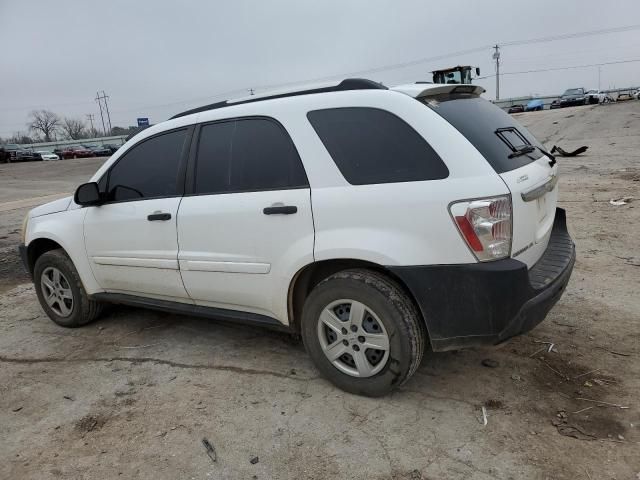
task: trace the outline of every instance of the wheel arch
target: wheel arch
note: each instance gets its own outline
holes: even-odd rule
[[[35,264],[38,258],[45,253],[52,250],[60,249],[66,252],[63,246],[59,243],[49,238],[42,237],[34,239],[30,242],[27,248],[27,257],[29,273],[33,276]]]
[[[364,260],[345,258],[338,258],[318,261],[308,264],[302,268],[295,274],[290,283],[287,303],[290,329],[296,334],[300,334],[300,321],[305,300],[313,288],[324,279],[340,271],[357,268],[370,270],[386,276],[394,281],[413,302],[429,336],[427,322],[414,296],[403,280],[396,275],[385,266]]]

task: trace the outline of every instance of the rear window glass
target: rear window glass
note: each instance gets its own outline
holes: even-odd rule
[[[522,167],[540,158],[543,154],[537,149],[530,153],[509,158],[516,148],[527,144],[543,148],[533,135],[529,132],[510,115],[486,100],[476,96],[462,95],[453,95],[424,100],[425,104],[449,122],[467,138],[485,158],[497,173],[502,173]]]
[[[390,112],[373,108],[349,107],[311,111],[307,115],[310,122],[344,177],[350,184],[357,185],[420,181],[446,178],[449,172],[442,160],[424,138],[405,122]]]

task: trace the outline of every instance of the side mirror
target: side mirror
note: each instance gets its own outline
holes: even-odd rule
[[[99,192],[98,184],[95,182],[91,182],[80,185],[77,189],[74,195],[74,199],[75,203],[82,206],[86,206],[99,205],[102,200],[101,196]]]
[[[478,67],[477,66],[475,70],[476,72],[476,76],[478,76],[479,78],[480,74],[480,68]]]

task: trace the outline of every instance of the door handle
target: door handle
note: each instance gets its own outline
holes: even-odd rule
[[[147,216],[147,220],[150,221],[166,221],[171,219],[171,214],[169,213],[155,212],[157,213],[150,214]]]
[[[287,206],[281,205],[283,206],[273,206],[267,207],[262,210],[265,215],[272,215],[279,214],[288,215],[297,213],[297,206]]]

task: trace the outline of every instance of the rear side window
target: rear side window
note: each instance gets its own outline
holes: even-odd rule
[[[529,154],[509,157],[517,148],[527,144],[544,148],[531,134],[510,115],[488,101],[476,96],[462,95],[452,95],[423,102],[450,123],[468,139],[485,158],[498,174],[522,167],[540,158],[543,154],[537,149]]]
[[[282,126],[272,120],[260,118],[226,121],[202,126],[199,139],[196,169],[195,193],[200,194],[271,190],[307,187],[308,183],[303,166],[292,141]]]
[[[108,189],[111,200],[116,201],[160,197],[168,197],[177,195],[181,193],[178,188],[178,172],[185,141],[187,137],[187,130],[184,129],[150,138],[131,148],[111,169],[108,181]]]
[[[447,167],[439,156],[420,134],[400,118],[389,112],[375,108],[349,107],[311,111],[307,115],[308,119],[344,177],[350,184],[357,185],[433,180],[446,178],[449,174]]]

